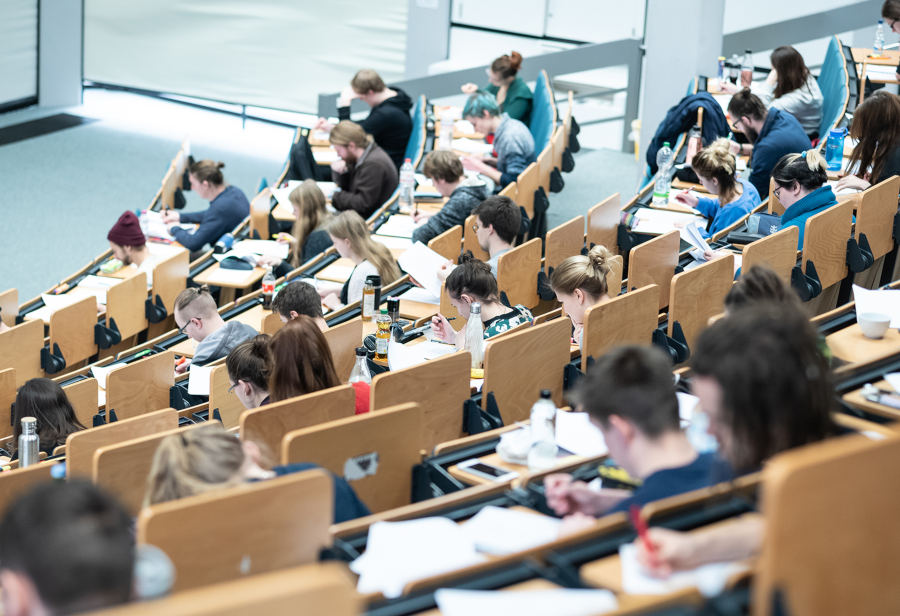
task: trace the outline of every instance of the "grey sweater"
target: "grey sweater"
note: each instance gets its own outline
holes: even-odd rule
[[[533,137],[527,126],[521,122],[513,119],[504,113],[500,124],[495,132],[494,147],[497,157],[497,168],[502,175],[497,190],[516,180],[517,176],[535,159],[535,145]]]
[[[192,365],[203,365],[226,356],[239,344],[257,335],[257,331],[249,325],[235,321],[229,321],[224,326],[206,337],[198,344],[191,362]]]

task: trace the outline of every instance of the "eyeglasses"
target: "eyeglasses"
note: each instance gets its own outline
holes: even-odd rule
[[[898,22],[898,20],[889,18],[886,20],[889,28],[889,29],[893,30],[894,29],[894,25]]]
[[[472,227],[473,232],[477,232],[480,228],[480,227],[477,222],[473,224]]]
[[[192,323],[193,319],[202,320],[200,317],[196,317],[189,319],[185,324],[185,325],[179,328],[179,332],[186,335],[186,328]]]
[[[233,384],[227,389],[227,393],[232,393],[235,388],[239,385],[240,381],[239,379],[238,381]]]
[[[773,190],[773,193],[778,200],[781,201],[780,192],[784,188],[779,186]]]
[[[732,122],[732,127],[736,130],[740,132],[741,132],[740,123],[741,125],[741,119],[739,118]]]

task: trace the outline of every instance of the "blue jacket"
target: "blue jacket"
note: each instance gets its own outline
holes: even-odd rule
[[[721,106],[708,92],[700,92],[682,98],[677,104],[669,109],[665,117],[658,127],[647,149],[646,158],[652,174],[658,172],[656,158],[658,151],[666,141],[674,146],[679,135],[688,131],[696,122],[698,108],[702,107],[704,111],[702,131],[702,140],[703,144],[709,144],[719,137],[723,137],[729,134],[728,124]]]
[[[171,232],[175,240],[191,251],[201,250],[205,244],[213,244],[223,235],[231,231],[241,223],[249,214],[249,203],[243,192],[236,187],[228,185],[226,189],[210,202],[210,207],[203,212],[185,213],[180,214],[180,222],[200,224],[195,232],[191,233],[179,227],[174,227]]]
[[[738,199],[721,207],[718,199],[710,198],[700,198],[695,209],[711,220],[708,230],[700,230],[704,237],[709,237],[726,228],[748,214],[755,207],[760,204],[760,197],[755,187],[744,179],[739,181],[744,190]]]
[[[751,172],[749,180],[756,188],[759,195],[768,195],[770,178],[772,170],[780,158],[786,154],[802,152],[811,148],[811,143],[802,126],[791,114],[776,108],[770,108],[762,128],[754,144],[753,151],[750,162]]]
[[[799,228],[798,249],[802,249],[804,241],[804,232],[807,219],[837,204],[837,201],[831,187],[824,185],[799,200],[786,209],[781,218],[781,229],[794,226]]]
[[[346,480],[328,471],[332,478],[334,490],[334,516],[333,520],[335,524],[353,519],[370,515],[370,510],[358,497],[354,490]],[[295,463],[286,465],[273,467],[272,470],[278,477],[323,467],[310,463]]]

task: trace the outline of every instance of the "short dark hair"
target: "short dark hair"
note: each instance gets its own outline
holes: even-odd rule
[[[734,445],[729,462],[739,471],[756,470],[773,455],[788,449],[824,439],[833,432],[830,414],[835,393],[828,363],[820,349],[818,336],[805,314],[784,304],[774,305],[759,304],[735,312],[717,321],[701,333],[694,346],[691,364],[694,374],[713,378],[722,390],[721,422],[730,431]]]
[[[99,488],[85,480],[71,480],[63,483],[57,482],[40,484],[13,503],[0,521],[0,568],[16,572],[25,576],[33,583],[43,604],[53,613],[69,613],[92,610],[127,602],[131,598],[135,549],[130,516],[121,505]]]
[[[751,92],[749,88],[745,88],[732,96],[727,109],[732,118],[735,119],[746,116],[757,120],[761,120],[766,116],[767,110],[765,105],[761,99]]]
[[[882,6],[882,12],[881,10],[882,17],[893,20],[900,20],[900,0],[885,0]]]
[[[323,317],[321,299],[315,288],[310,284],[303,281],[293,281],[279,290],[272,303],[272,310],[289,319],[291,310],[300,315],[306,315],[312,318],[318,318]]]
[[[570,400],[581,407],[596,421],[605,426],[611,415],[617,415],[632,422],[648,438],[655,438],[667,432],[680,430],[678,405],[671,363],[667,356],[655,347],[630,345],[619,347],[601,356],[589,370],[586,376],[570,396]]]
[[[492,225],[495,231],[502,240],[510,244],[513,244],[521,229],[521,214],[519,206],[508,197],[497,195],[488,198],[475,207],[472,213],[478,217],[486,226]]]
[[[785,304],[796,310],[800,310],[800,299],[796,292],[790,286],[780,279],[776,273],[768,267],[760,265],[755,265],[742,272],[740,278],[732,287],[727,294],[724,301],[725,308],[730,312],[746,307],[755,306],[760,303],[769,304]]]

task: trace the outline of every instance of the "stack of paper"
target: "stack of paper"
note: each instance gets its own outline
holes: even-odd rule
[[[488,591],[449,589],[439,589],[435,595],[436,602],[442,616],[495,616],[499,615],[530,616],[544,616],[550,614],[557,616],[595,616],[616,610],[618,606],[615,596],[608,590],[574,589],[561,589],[510,591],[502,590]]]
[[[440,297],[434,294],[430,291],[424,288],[418,287],[412,287],[399,296],[402,300],[413,301],[422,303],[431,304],[436,306],[440,306]]]
[[[689,241],[684,229],[692,222],[705,225],[707,220],[703,217],[686,213],[648,208],[638,208],[634,213],[634,218],[631,230],[637,233],[662,234],[675,230],[679,230],[682,237],[685,241]]]
[[[482,141],[464,138],[452,139],[451,149],[468,154],[483,155],[490,155],[493,150],[493,145]]]
[[[626,594],[660,595],[672,593],[685,588],[696,587],[705,596],[709,597],[721,593],[730,577],[747,569],[744,564],[727,562],[709,564],[690,570],[679,571],[664,579],[654,578],[647,574],[637,560],[637,547],[633,544],[626,544],[619,547],[622,575],[622,588]]]
[[[541,514],[492,506],[485,506],[474,517],[462,524],[463,531],[479,552],[496,555],[505,555],[523,551],[554,541],[558,538],[562,520]]]
[[[332,149],[317,149],[313,151],[313,156],[317,164],[329,164],[339,159],[340,158],[336,151]]]
[[[900,328],[900,290],[869,290],[853,284],[853,291],[855,304],[856,314],[877,313],[888,315],[891,319],[890,328]]]
[[[882,65],[866,64],[866,77],[873,81],[888,81],[892,82],[896,81],[897,67],[895,66],[884,66]]]
[[[416,242],[412,247],[398,258],[399,266],[432,295],[439,298],[441,291],[441,282],[437,275],[442,265],[448,261],[444,257],[420,242]],[[393,215],[389,221],[394,219]]]
[[[394,214],[376,230],[377,234],[383,236],[391,236],[405,238],[411,238],[413,233],[417,226],[415,222],[411,216],[400,214]]]
[[[388,364],[391,371],[399,370],[420,364],[433,359],[455,352],[455,346],[431,341],[427,341],[416,344],[405,345],[390,339],[388,349]]]
[[[172,223],[167,223],[163,221],[163,216],[161,212],[150,210],[143,210],[140,217],[140,224],[145,233],[148,238],[156,238],[168,241],[174,241],[174,237],[169,232],[168,228]],[[192,231],[196,229],[198,225],[191,223],[173,223],[187,231]]]
[[[602,432],[591,422],[587,412],[576,412],[558,411],[556,415],[556,439],[558,446],[578,456],[593,457],[605,455],[608,451]]]
[[[234,244],[231,250],[225,253],[212,255],[216,260],[220,261],[229,256],[234,256],[240,258],[247,256],[269,256],[280,259],[286,259],[289,253],[290,247],[287,243],[270,240],[243,240]]]
[[[212,372],[216,366],[199,366],[191,365],[189,372],[188,393],[191,395],[206,396],[210,395]]]

